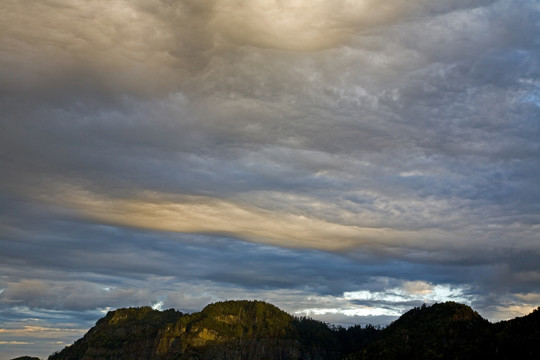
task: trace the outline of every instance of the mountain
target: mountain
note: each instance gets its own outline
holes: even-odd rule
[[[445,302],[413,309],[407,312],[381,332],[379,340],[372,343],[363,351],[362,356],[357,356],[358,359],[427,359],[493,359],[495,352],[492,333],[492,324],[483,318],[468,306],[452,302]]]
[[[182,313],[174,310],[160,311],[148,307],[120,309],[110,312],[103,318],[80,339],[70,346],[58,353],[51,355],[49,359],[135,359],[150,359],[155,357],[155,340],[164,329],[172,325],[183,317]]]
[[[259,301],[226,301],[209,305],[200,312],[185,315],[177,310],[157,311],[149,307],[121,309],[110,312],[103,318],[83,337],[70,346],[50,356],[48,360],[185,360],[189,359],[210,360],[337,360],[408,359],[540,359],[540,308],[527,316],[495,324],[491,324],[468,306],[452,302],[424,306],[410,310],[390,325],[382,330],[369,325],[365,327],[355,326],[345,329],[341,327],[331,327],[322,322],[304,317],[293,317],[271,304]]]
[[[494,328],[496,345],[496,358],[505,359],[540,359],[540,306],[530,314],[526,316],[513,319],[514,320],[504,321],[494,324]]]
[[[308,319],[297,319],[268,303],[257,301],[227,301],[209,305],[200,312],[186,315],[173,310],[162,312],[147,307],[123,309],[110,312],[102,319],[82,338],[60,352],[50,356],[48,360],[104,359],[131,360],[154,359],[158,360],[181,359],[229,359],[247,360],[251,359],[270,360],[309,359],[313,360],[338,359],[337,346],[333,332],[326,324]]]

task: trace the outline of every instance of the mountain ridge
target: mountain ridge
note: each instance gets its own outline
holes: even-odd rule
[[[514,359],[518,353],[520,359],[540,359],[540,307],[527,316],[492,324],[468,306],[453,302],[438,303],[411,309],[385,328],[380,329],[370,325],[363,327],[358,325],[347,328],[333,326],[307,317],[295,317],[273,305],[262,301],[239,300],[218,302],[207,306],[199,312],[188,314],[172,309],[161,311],[147,307],[118,309],[110,312],[96,322],[95,326],[73,344],[49,356],[48,360],[184,360],[188,359],[211,360],[360,360],[383,359]]]

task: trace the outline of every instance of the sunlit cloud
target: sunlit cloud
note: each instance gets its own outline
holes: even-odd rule
[[[72,329],[54,328],[38,326],[31,326],[27,325],[22,328],[16,329],[0,329],[0,333],[4,334],[6,336],[14,336],[30,335],[37,338],[44,338],[57,337],[59,333],[63,335],[68,332],[70,333],[83,334],[86,330],[78,329]]]
[[[402,283],[400,287],[394,288],[389,288],[382,291],[361,290],[344,292],[341,297],[322,297],[315,303],[328,304],[334,305],[320,308],[310,308],[299,310],[295,313],[309,316],[332,315],[340,314],[349,317],[374,317],[381,316],[398,317],[413,306],[417,306],[423,303],[431,304],[437,302],[454,301],[467,304],[471,304],[475,297],[465,295],[465,289],[461,287],[442,284],[435,285],[422,281],[407,281]],[[389,279],[378,279],[377,281],[388,282]]]
[[[435,285],[421,281],[415,281],[413,282],[407,281],[397,288],[391,288],[376,292],[362,290],[358,291],[344,292],[344,298],[348,300],[363,301],[375,301],[395,303],[405,303],[413,301],[428,303],[438,302],[453,301],[467,304],[471,304],[472,300],[471,296],[467,296],[464,287],[441,284]]]
[[[297,314],[311,317],[315,316],[328,315],[335,315],[342,314],[348,317],[352,317],[356,316],[360,317],[375,316],[380,316],[382,315],[396,317],[400,316],[403,313],[397,310],[385,308],[355,306],[350,308],[319,308],[307,309],[297,312]]]
[[[390,5],[386,2],[366,0],[358,1],[342,0],[330,2],[322,0],[309,1],[301,0],[270,1],[264,0],[257,0],[246,3],[236,0],[217,1],[214,11],[216,16],[214,21],[218,30],[236,42],[258,46],[290,50],[317,50],[344,45],[356,31],[364,30],[370,27],[387,23],[407,13],[406,1],[393,1]]]
[[[51,201],[58,201],[58,205],[67,206],[81,213],[84,217],[113,225],[130,226],[155,230],[228,235],[252,241],[287,247],[301,247],[325,250],[341,250],[365,246],[369,247],[400,246],[406,247],[417,238],[444,236],[442,231],[427,230],[425,235],[418,232],[402,231],[383,228],[371,228],[356,226],[348,226],[298,214],[284,213],[218,199],[202,196],[182,196],[170,194],[148,193],[140,193],[136,199],[109,199],[94,195],[85,191],[70,191],[65,187],[63,193]]]

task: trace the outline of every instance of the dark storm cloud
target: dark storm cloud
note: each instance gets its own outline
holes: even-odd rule
[[[492,320],[527,313],[540,302],[539,236],[540,207],[540,97],[539,8],[535,1],[283,1],[279,2],[224,0],[190,1],[95,1],[83,4],[60,0],[39,2],[4,1],[0,15],[0,232],[0,301],[2,318],[15,329],[24,329],[22,319],[42,319],[43,324],[89,324],[88,317],[98,318],[109,307],[149,305],[195,311],[208,302],[234,298],[262,298],[291,311],[345,324],[352,320],[389,319],[413,304],[451,299],[470,303]],[[25,342],[19,333],[13,332],[13,341]]]

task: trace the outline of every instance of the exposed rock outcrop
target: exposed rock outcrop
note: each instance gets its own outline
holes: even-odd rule
[[[109,313],[92,328],[84,337],[62,351],[51,356],[48,360],[96,360],[100,359],[117,360],[141,360],[145,359],[160,360],[178,359],[277,360],[312,360],[335,359],[339,357],[336,348],[321,347],[317,342],[304,338],[303,333],[298,325],[300,321],[270,304],[258,301],[229,301],[209,305],[201,312],[187,315],[171,310],[162,312],[148,308],[133,308],[117,310]],[[327,325],[321,323],[323,330],[332,335]]]

